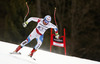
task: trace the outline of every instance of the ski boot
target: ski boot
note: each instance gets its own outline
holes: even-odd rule
[[[16,48],[17,49],[9,54],[22,54],[19,52],[18,51],[23,47],[20,45]]]
[[[32,55],[38,50],[33,49],[28,56],[30,57],[34,56]]]

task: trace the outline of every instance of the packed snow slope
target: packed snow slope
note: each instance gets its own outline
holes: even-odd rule
[[[20,51],[22,54],[21,55],[15,54],[11,54],[9,53],[16,49],[16,47],[19,45],[12,44],[5,42],[0,41],[0,64],[100,64],[100,62],[90,60],[78,58],[76,57],[67,56],[53,53],[41,50],[39,50],[34,54],[33,58],[34,58],[37,60],[33,60],[32,58],[28,57],[28,55],[32,49],[32,48],[27,47],[23,47]]]

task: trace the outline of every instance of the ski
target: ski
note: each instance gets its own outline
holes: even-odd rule
[[[36,59],[31,57],[29,55],[27,56],[36,61]]]
[[[10,54],[17,54],[21,55],[21,53],[19,52],[10,52]]]
[[[36,61],[35,57],[34,59],[33,57],[32,59]]]
[[[10,52],[10,54],[16,54],[21,55],[21,53],[19,52]],[[29,56],[28,55],[29,58],[36,61],[36,59]]]

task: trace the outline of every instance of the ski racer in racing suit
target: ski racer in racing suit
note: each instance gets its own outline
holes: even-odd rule
[[[30,23],[32,21],[37,22],[37,26],[36,27],[30,34],[27,38],[27,39],[22,42],[16,49],[14,52],[15,53],[17,53],[20,49],[31,41],[35,38],[36,38],[37,42],[36,46],[33,48],[29,55],[31,57],[32,57],[34,52],[36,52],[39,47],[40,49],[41,44],[42,46],[43,38],[44,34],[47,29],[52,28],[54,29],[55,33],[56,36],[54,36],[58,39],[59,38],[58,29],[55,25],[51,23],[51,16],[50,15],[46,15],[44,18],[43,20],[43,18],[31,17],[25,22],[23,23],[23,27],[27,27],[28,23]]]

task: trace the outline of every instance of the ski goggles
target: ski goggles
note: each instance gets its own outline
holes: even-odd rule
[[[44,20],[44,21],[47,25],[49,22],[50,21]]]

